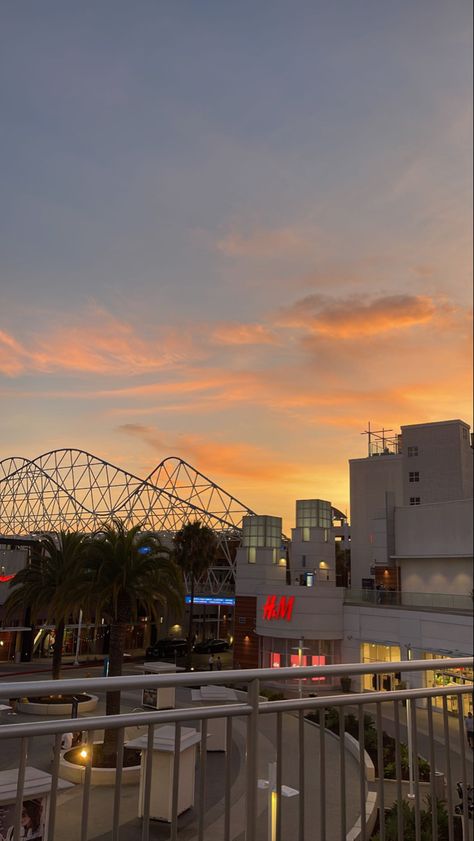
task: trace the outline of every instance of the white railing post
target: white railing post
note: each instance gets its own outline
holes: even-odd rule
[[[408,755],[409,777],[409,786],[408,799],[415,799],[414,788],[414,770],[413,766],[414,762],[413,753],[412,723],[411,714],[411,700],[407,697],[406,704],[407,730],[407,747]],[[409,662],[411,659],[411,645],[407,644],[407,658]],[[408,683],[408,688],[410,687],[410,683]],[[417,757],[415,757],[415,761],[417,761]]]
[[[246,798],[247,815],[245,841],[256,841],[257,807],[257,789],[258,747],[259,679],[253,679],[248,686],[248,703],[251,705],[252,709],[247,719],[247,754],[246,771],[247,775]]]

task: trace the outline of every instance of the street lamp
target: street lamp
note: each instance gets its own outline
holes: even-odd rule
[[[303,663],[303,651],[311,650],[309,648],[304,646],[304,637],[299,639],[297,648],[293,646],[291,650],[297,651],[298,655],[298,667],[302,667]],[[299,696],[301,699],[302,695],[302,679],[300,678],[298,680]]]
[[[268,790],[268,841],[276,841],[276,825],[278,798],[276,775],[276,762],[271,762],[268,766],[269,780],[261,779],[258,780],[258,789]],[[285,785],[281,785],[281,795],[284,797],[292,797],[298,795],[300,791]]]

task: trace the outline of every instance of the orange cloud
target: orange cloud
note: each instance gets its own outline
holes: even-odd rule
[[[274,344],[277,340],[275,334],[267,328],[261,324],[250,324],[231,322],[221,322],[211,332],[210,337],[212,342],[222,345],[261,345]]]
[[[13,337],[4,331],[0,331],[0,372],[10,377],[16,376],[24,371],[29,357],[28,351]]]
[[[219,442],[215,438],[206,439],[201,436],[191,434],[177,435],[166,435],[154,427],[137,424],[124,424],[119,427],[120,430],[143,441],[153,448],[161,457],[172,455],[179,456],[202,472],[216,476],[249,478],[256,482],[275,481],[283,476],[296,478],[300,471],[299,465],[283,458],[278,454],[257,446],[240,442]]]
[[[92,374],[133,374],[153,372],[178,363],[182,358],[172,337],[169,349],[163,338],[147,341],[138,336],[130,325],[99,309],[85,312],[79,321],[51,327],[46,334],[37,336],[33,350],[7,333],[0,331],[0,371],[9,376],[14,376],[30,371],[49,373],[59,371],[78,372]]]
[[[366,302],[356,295],[344,300],[329,299],[319,295],[309,295],[287,308],[280,311],[279,319],[284,326],[295,328],[306,329],[314,333],[338,339],[351,339],[398,330],[426,323],[432,320],[438,308],[430,297],[403,295],[386,296]]]

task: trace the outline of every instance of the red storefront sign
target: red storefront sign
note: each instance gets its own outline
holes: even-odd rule
[[[286,621],[291,621],[292,614],[295,598],[294,596],[287,597],[282,596],[277,600],[277,595],[270,595],[267,598],[263,606],[263,620],[286,619]]]

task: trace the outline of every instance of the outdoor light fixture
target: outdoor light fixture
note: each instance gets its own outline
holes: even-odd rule
[[[83,748],[80,752],[80,757],[84,759],[86,759],[88,756],[88,752],[86,748]]]

